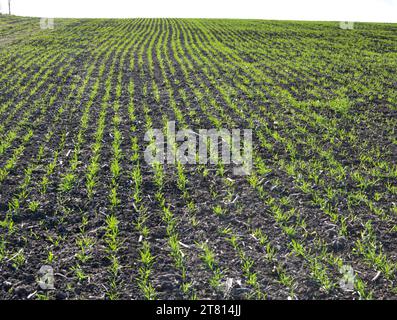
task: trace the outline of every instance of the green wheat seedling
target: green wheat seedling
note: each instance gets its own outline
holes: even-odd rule
[[[150,247],[148,242],[144,241],[142,248],[140,250],[140,262],[142,266],[139,269],[138,285],[147,300],[154,300],[156,296],[156,293],[154,289],[149,280],[152,270],[155,259],[152,255],[150,251]]]
[[[387,257],[383,252],[382,245],[378,242],[372,226],[372,222],[369,221],[365,224],[364,229],[361,233],[361,239],[357,240],[355,245],[354,252],[363,256],[365,260],[368,263],[374,266],[383,273],[386,278],[392,280],[395,276],[396,264],[389,261]]]
[[[106,229],[105,240],[107,244],[109,250],[113,253],[117,252],[120,246],[120,243],[118,238],[119,236],[119,226],[118,228],[119,223],[118,219],[115,216],[111,215],[106,218]]]
[[[76,179],[75,175],[71,173],[68,173],[63,177],[61,182],[59,186],[59,191],[63,192],[67,192],[71,190],[73,187],[74,183]]]
[[[215,254],[210,248],[207,243],[197,243],[198,248],[203,251],[200,255],[200,257],[207,267],[212,273],[212,275],[209,281],[210,284],[214,289],[219,290],[223,277],[224,277],[223,272],[218,265],[215,259]]]
[[[79,250],[76,254],[76,258],[83,264],[92,259],[92,255],[91,251],[94,246],[96,242],[94,239],[86,236],[82,236],[81,238],[76,239],[76,244],[79,249]]]

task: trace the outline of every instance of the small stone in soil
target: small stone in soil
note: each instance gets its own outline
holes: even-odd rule
[[[17,287],[15,290],[15,294],[16,294],[18,298],[23,299],[27,297],[28,293],[26,288],[24,287]]]
[[[55,297],[57,301],[58,300],[65,300],[67,298],[67,294],[63,292],[57,292]]]

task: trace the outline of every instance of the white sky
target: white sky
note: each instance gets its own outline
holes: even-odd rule
[[[44,17],[118,17],[122,18],[135,17],[186,17],[209,18],[247,18],[270,19],[345,21],[392,22],[397,22],[397,0],[12,0],[12,13],[18,15]],[[7,10],[7,0],[0,0],[2,13]]]

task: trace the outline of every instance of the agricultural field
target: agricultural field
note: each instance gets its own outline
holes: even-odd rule
[[[396,299],[397,289],[397,25],[356,23],[353,30],[342,30],[339,23],[245,20],[155,19],[55,19],[55,28],[42,30],[38,19],[0,15],[0,299],[376,299]],[[145,162],[146,135],[157,128],[167,137],[169,121],[175,121],[176,129],[252,129],[252,168],[249,175],[234,175],[232,164],[224,164],[220,158],[212,164]],[[52,269],[53,287],[40,277]]]

